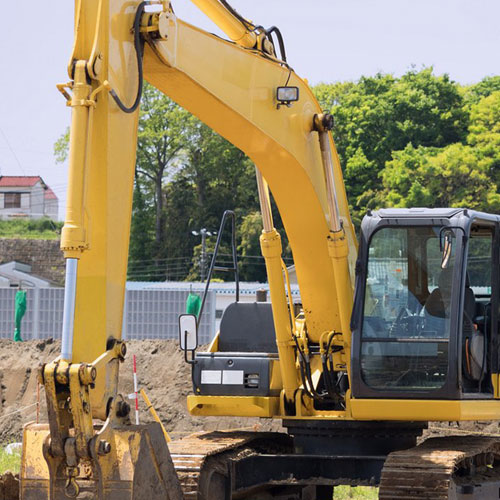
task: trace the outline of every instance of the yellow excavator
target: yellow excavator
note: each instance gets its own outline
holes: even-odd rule
[[[429,421],[500,420],[500,405],[498,344],[500,217],[465,209],[387,209],[367,214],[363,221],[358,246],[348,208],[340,164],[331,135],[333,117],[323,113],[310,88],[287,64],[283,39],[277,27],[266,29],[242,17],[226,0],[191,0],[230,37],[227,41],[178,19],[169,1],[76,0],[75,39],[68,67],[69,83],[57,86],[72,109],[67,210],[60,243],[67,262],[61,356],[39,370],[47,400],[48,424],[29,424],[24,428],[21,476],[21,499],[222,499],[331,499],[335,484],[380,484],[380,499],[480,499],[500,498],[500,439],[478,435],[428,439],[417,446],[417,440]],[[207,352],[197,352],[197,319],[191,315],[180,317],[180,342],[193,374],[193,393],[188,399],[189,412],[198,416],[250,416],[280,419],[287,433],[239,432],[200,433],[167,444],[159,424],[131,425],[127,401],[117,393],[118,369],[127,352],[121,335],[132,200],[138,116],[143,78],[242,150],[255,162],[263,222],[261,245],[269,282],[271,303],[233,304],[226,309],[218,333]],[[276,201],[292,249],[301,301],[293,304],[287,271],[281,259],[282,247],[270,210],[270,190]]]

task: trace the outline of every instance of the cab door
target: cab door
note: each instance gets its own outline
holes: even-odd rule
[[[487,397],[498,396],[499,363],[498,346],[498,292],[499,278],[498,225],[490,221],[475,220],[471,226],[467,246],[467,257],[465,261],[465,274],[463,278],[463,318],[461,340],[461,371],[460,384],[464,397],[475,397],[479,394]]]

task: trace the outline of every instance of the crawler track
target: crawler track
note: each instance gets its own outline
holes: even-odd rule
[[[382,472],[379,495],[380,500],[435,500],[490,499],[488,491],[496,491],[497,499],[500,482],[500,439],[494,438],[469,436],[430,438],[420,445],[410,449],[391,453],[386,460]],[[224,497],[229,488],[233,494],[231,478],[229,473],[231,460],[237,460],[258,453],[272,453],[284,451],[289,444],[288,437],[282,433],[238,432],[205,432],[194,434],[169,444],[171,456],[180,480],[185,500],[211,500]],[[493,484],[495,489],[488,490]]]
[[[430,438],[420,445],[410,449],[391,453],[386,461],[382,472],[379,495],[380,500],[446,500],[460,498],[460,485],[469,484],[476,488],[479,484],[500,478],[495,462],[500,460],[500,440],[494,438],[466,436],[461,437],[454,436],[441,438]]]
[[[183,439],[169,442],[169,450],[183,490],[185,500],[213,500],[217,498],[224,498],[222,491],[229,487],[228,481],[228,466],[229,460],[247,456],[256,452],[273,451],[286,448],[288,437],[281,433],[273,433],[232,431],[222,432],[204,432],[193,434]]]

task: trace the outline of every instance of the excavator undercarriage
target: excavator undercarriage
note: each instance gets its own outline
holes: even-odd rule
[[[101,445],[92,460],[81,462],[70,481],[63,463],[50,456],[48,426],[41,424],[31,424],[26,427],[24,436],[25,450],[43,449],[43,458],[34,454],[24,455],[21,476],[21,498],[28,500],[42,499],[41,492],[48,492],[46,498],[101,498],[107,500],[119,499],[208,500],[228,499],[263,500],[273,499],[300,500],[331,500],[335,486],[343,484],[354,486],[380,486],[379,498],[383,500],[409,499],[448,500],[495,499],[500,492],[500,440],[494,437],[474,436],[430,438],[413,447],[425,426],[421,423],[351,422],[318,424],[287,420],[288,433],[278,432],[220,431],[199,432],[167,444],[158,423],[131,427],[131,422],[95,428],[101,444],[105,438],[108,447]]]
[[[185,499],[200,500],[231,498],[253,500],[269,499],[306,500],[331,500],[335,486],[342,484],[357,486],[379,486],[379,499],[384,500],[421,500],[464,500],[496,499],[500,493],[500,441],[496,438],[470,436],[447,438],[431,438],[417,446],[385,454],[359,454],[364,451],[373,451],[373,441],[369,442],[369,450],[364,450],[358,445],[351,454],[345,454],[340,445],[336,454],[332,455],[332,445],[323,448],[328,454],[309,453],[305,450],[299,451],[290,437],[282,433],[246,433],[229,432],[199,433],[169,444],[174,465],[179,477]],[[357,433],[352,426],[348,432],[354,440],[366,440],[375,427],[371,424]],[[390,441],[398,432],[397,425],[394,434],[386,427],[387,434],[370,435],[381,444],[383,440]],[[408,439],[411,429],[406,429],[409,434],[401,433],[399,438]]]

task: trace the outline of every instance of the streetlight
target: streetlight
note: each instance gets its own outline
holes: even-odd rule
[[[202,247],[201,251],[200,266],[200,276],[202,283],[205,279],[206,259],[206,238],[213,235],[217,235],[216,231],[209,232],[206,228],[202,228],[198,231],[191,231],[192,235],[197,236],[201,236]]]

